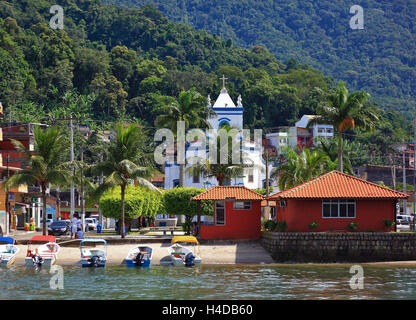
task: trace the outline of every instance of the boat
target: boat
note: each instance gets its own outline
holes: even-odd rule
[[[14,244],[15,242],[13,238],[9,237],[0,237],[0,265],[10,265],[14,263],[15,261],[16,256],[19,251],[19,248]]]
[[[49,235],[45,236],[35,236],[30,239],[28,243],[28,247],[26,256],[25,261],[26,266],[34,266],[38,267],[42,266],[46,266],[48,267],[56,263],[57,257],[60,250],[60,246],[56,242],[56,237]]]
[[[107,242],[103,239],[99,239],[88,238],[81,240],[80,245],[81,257],[81,261],[82,267],[104,267],[106,263],[107,257]],[[96,246],[102,246],[102,249]],[[92,245],[94,247],[88,247]]]
[[[125,260],[126,260],[126,265],[129,267],[133,267],[137,266],[142,267],[148,267],[150,266],[153,254],[153,250],[151,247],[145,246],[136,246],[130,250]]]
[[[199,255],[199,243],[197,239],[193,236],[174,236],[171,241],[172,245],[168,249],[172,264],[177,266],[182,265],[189,267],[196,264],[200,264],[202,260]]]

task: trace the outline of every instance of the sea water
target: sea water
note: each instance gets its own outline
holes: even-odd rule
[[[154,300],[169,299],[179,300],[184,299],[303,299],[416,299],[416,268],[405,266],[377,265],[363,265],[363,277],[362,289],[353,289],[350,284],[354,274],[350,272],[351,265],[344,264],[320,265],[202,265],[190,268],[154,265],[149,268],[128,268],[124,265],[108,265],[103,268],[83,268],[79,265],[62,265],[60,269],[51,270],[47,268],[34,269],[19,265],[0,268],[0,299],[122,299],[150,299]],[[55,281],[59,274],[59,281]],[[53,284],[59,282],[59,286]]]

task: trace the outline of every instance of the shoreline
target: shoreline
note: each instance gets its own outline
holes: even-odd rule
[[[271,256],[259,243],[251,242],[246,243],[226,244],[201,244],[199,254],[202,259],[202,265],[217,265],[221,264],[234,265],[282,266],[280,267],[299,266],[331,266],[344,265],[381,266],[416,267],[416,260],[400,261],[351,262],[318,263],[292,262],[283,263],[274,261]],[[107,247],[107,265],[125,265],[125,259],[130,249],[136,245],[133,244],[109,244]],[[79,247],[61,247],[57,260],[57,264],[68,265],[80,264],[80,251]],[[140,245],[148,246],[153,248],[153,252],[152,265],[164,265],[159,262],[166,259],[169,256],[167,250],[170,244],[164,243],[140,243]],[[14,265],[19,265],[24,264],[27,249],[27,245],[16,245],[20,248],[15,260]]]

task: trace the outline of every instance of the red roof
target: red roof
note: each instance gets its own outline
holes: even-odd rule
[[[39,236],[34,236],[29,240],[32,242],[37,242],[35,241],[44,242],[55,242],[56,240],[56,238],[55,237],[51,235],[47,235],[43,236],[44,235],[37,235]]]
[[[190,199],[192,200],[224,200],[228,199],[243,200],[256,200],[260,201],[264,199],[264,196],[250,189],[243,186],[215,186]]]
[[[326,198],[347,198],[390,199],[406,199],[408,195],[374,183],[334,170],[307,182],[269,197],[268,200],[283,199],[303,199]]]

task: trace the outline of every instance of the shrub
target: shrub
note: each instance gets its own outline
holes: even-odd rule
[[[308,223],[308,228],[312,230],[315,229],[319,227],[319,224],[316,222],[315,221],[311,222],[309,225]]]
[[[358,227],[358,224],[354,222],[352,222],[348,223],[348,226],[347,226],[350,231],[356,231]]]
[[[202,188],[177,188],[165,190],[163,197],[163,205],[167,214],[176,215],[185,215],[188,219],[196,215],[197,215],[197,201],[191,201],[190,199],[195,196],[206,190]],[[213,201],[201,201],[201,215],[209,216],[213,216]]]
[[[162,200],[162,194],[149,190],[143,187],[128,186],[126,189],[125,198],[125,220],[137,218],[140,216],[153,217],[159,213],[158,209]],[[116,187],[104,193],[99,202],[101,211],[104,217],[120,219],[121,215],[121,200],[120,187]]]
[[[277,224],[277,228],[280,232],[284,232],[287,228],[287,224],[286,221],[278,221]]]
[[[386,228],[390,228],[395,225],[395,222],[391,220],[387,219],[383,219],[383,224]]]
[[[275,220],[263,220],[263,225],[265,230],[268,231],[275,231],[277,227],[277,221]]]

